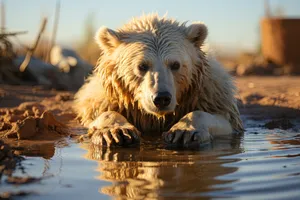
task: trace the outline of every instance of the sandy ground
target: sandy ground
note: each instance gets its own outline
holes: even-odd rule
[[[300,109],[300,77],[268,77],[264,78],[258,77],[246,77],[242,78],[237,78],[237,85],[239,90],[238,92],[240,96],[244,103],[251,104],[256,103],[262,105],[268,105]]]
[[[237,98],[241,100],[239,104],[240,112],[246,115],[251,115],[257,118],[261,117],[264,118],[300,118],[300,77],[292,76],[283,77],[247,77],[237,78],[236,81],[238,89],[238,94]]]

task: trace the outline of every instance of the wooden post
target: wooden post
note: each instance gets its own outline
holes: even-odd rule
[[[270,7],[269,0],[265,0],[264,2],[265,14],[265,18],[270,18],[271,16],[271,11]]]
[[[6,20],[5,15],[5,6],[3,0],[1,2],[1,33],[4,33],[6,24],[5,25]]]

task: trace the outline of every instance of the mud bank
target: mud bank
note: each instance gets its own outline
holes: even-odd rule
[[[22,109],[12,109],[1,111],[6,113],[0,119],[2,121],[0,125],[0,138],[15,138],[19,140],[30,139],[53,139],[69,135],[69,131],[67,126],[60,122],[56,119],[51,111],[45,111],[41,114],[39,114],[41,110],[37,108],[38,104],[33,103],[26,106],[30,108]],[[22,103],[20,107],[25,107]]]
[[[23,87],[2,85],[0,92],[0,137],[5,138],[15,138],[19,140],[32,139],[56,139],[60,137],[69,135],[68,124],[75,122],[75,116],[71,109],[71,101],[73,98],[73,93],[65,92],[60,92],[53,90],[51,91],[43,90],[37,87]]]
[[[55,146],[54,144],[58,142],[63,145],[66,145],[64,140],[68,139],[72,135],[79,131],[74,131],[79,125],[71,108],[73,96],[73,92],[64,92],[53,90],[45,90],[39,87],[1,85],[0,90],[0,139],[14,148],[17,148],[18,153],[23,155],[43,157],[47,159],[53,157],[55,150]]]

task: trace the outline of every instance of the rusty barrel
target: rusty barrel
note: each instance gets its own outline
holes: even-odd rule
[[[292,18],[263,18],[261,21],[261,32],[262,52],[264,57],[269,60],[277,64],[286,67],[285,71],[287,71],[290,73],[295,73],[300,74],[300,49],[299,51],[300,44],[300,19]]]

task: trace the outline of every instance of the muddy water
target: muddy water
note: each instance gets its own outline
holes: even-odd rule
[[[64,140],[58,141],[54,144],[50,143],[38,144],[27,149],[27,158],[22,164],[24,170],[18,169],[14,175],[27,175],[45,178],[37,183],[16,186],[12,186],[3,182],[0,186],[0,192],[7,191],[33,191],[37,193],[21,199],[130,199],[197,199],[226,198],[261,199],[300,199],[300,136],[299,127],[286,131],[277,129],[269,130],[259,127],[263,122],[246,120],[246,132],[244,136],[236,136],[232,138],[221,138],[210,145],[204,146],[197,150],[182,150],[166,149],[157,141],[146,142],[141,148],[107,149],[94,147],[87,144],[78,144],[70,140]]]

